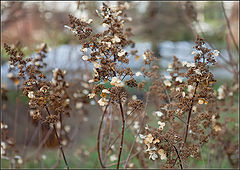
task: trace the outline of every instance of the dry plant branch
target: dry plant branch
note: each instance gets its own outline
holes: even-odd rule
[[[69,166],[65,156],[64,150],[63,150],[61,142],[57,132],[55,124],[53,124],[53,127],[55,135],[57,139],[59,146],[59,150],[60,148],[65,164],[67,169],[69,170]],[[49,116],[51,115],[48,108],[46,106],[45,108]]]
[[[237,52],[239,53],[239,48],[234,37],[232,32],[230,23],[228,17],[227,17],[225,8],[223,2],[221,2],[221,6],[223,11],[227,26],[229,33],[232,39]]]
[[[186,129],[184,135],[185,133],[184,138],[184,145],[186,143],[188,134],[189,124],[190,126],[190,121],[192,110],[193,105],[194,101],[198,86],[199,82],[197,82],[195,88],[193,96],[191,102],[191,104],[187,119]]]
[[[175,145],[172,145],[165,137],[164,139],[165,141],[169,143],[169,145],[170,145],[174,148],[177,155],[178,161],[179,159],[180,169],[183,169],[182,161],[180,157],[179,152]]]
[[[105,168],[105,165],[103,164],[102,155],[102,150],[100,142],[102,141],[100,139],[101,135],[101,131],[104,118],[107,111],[108,105],[109,107],[110,101],[107,106],[106,106],[102,115],[98,130],[97,141],[98,159],[99,157],[100,164],[102,168]],[[111,101],[111,99],[108,100]]]
[[[117,169],[119,169],[120,162],[122,150],[123,148],[123,142],[124,134],[125,120],[123,109],[121,99],[119,95],[119,104],[121,113],[122,121],[122,125],[121,136],[121,140],[119,150],[118,160],[117,165]]]
[[[134,141],[131,146],[128,156],[123,167],[125,169],[128,163],[128,162],[130,159],[131,154],[136,141],[136,138],[140,133],[144,124],[145,118],[147,114],[147,109],[149,101],[149,93],[146,92],[146,98],[145,107],[143,113],[144,113],[143,116],[142,121],[141,119],[140,127],[139,131],[138,131],[136,136],[135,137]]]

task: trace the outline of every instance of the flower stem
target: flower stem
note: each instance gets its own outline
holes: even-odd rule
[[[182,161],[180,157],[179,152],[176,147],[176,146],[172,144],[165,138],[164,138],[166,142],[167,142],[175,149],[177,156],[177,158],[174,164],[174,166],[177,160],[178,159],[179,159],[180,169],[183,169]]]
[[[192,114],[192,109],[194,101],[194,100],[196,93],[199,82],[197,82],[194,92],[192,99],[191,105],[188,116],[187,120],[186,131],[185,129],[184,143],[185,144],[187,140],[188,132],[190,122],[191,112]]]
[[[108,107],[111,101],[111,98],[110,98],[107,106],[106,106],[101,118],[100,124],[98,130],[97,145],[98,154],[98,158],[100,162],[101,167],[104,168],[105,168],[104,164],[103,164],[101,152],[102,153],[101,151],[100,142],[101,131],[104,118]]]
[[[125,120],[124,116],[123,109],[121,101],[121,98],[119,98],[119,102],[120,108],[122,119],[122,128],[121,137],[121,141],[119,149],[119,152],[117,165],[117,169],[119,169],[121,155],[122,151],[123,145],[124,132]]]
[[[53,124],[54,132],[56,137],[58,141],[59,147],[61,151],[65,164],[67,168],[67,170],[69,170],[69,166],[65,156],[65,154],[63,150],[61,142],[59,136],[58,136],[55,124]],[[45,107],[49,116],[51,115],[47,107]]]

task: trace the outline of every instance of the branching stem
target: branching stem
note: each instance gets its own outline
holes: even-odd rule
[[[119,149],[119,152],[117,165],[117,169],[119,169],[120,162],[121,156],[123,145],[124,131],[125,123],[125,119],[123,111],[122,102],[121,104],[121,99],[119,96],[119,102],[120,108],[122,119],[122,126],[121,137],[121,141]]]
[[[63,150],[61,142],[59,136],[58,136],[55,124],[53,124],[54,132],[57,139],[58,140],[59,148],[60,149],[65,163],[67,170],[69,170],[69,166],[65,156],[65,154]],[[49,116],[51,115],[47,107],[45,107]]]
[[[176,146],[172,144],[165,138],[164,138],[166,142],[167,142],[174,148],[177,155],[177,159],[179,159],[180,167],[180,169],[184,169],[183,168],[182,162],[180,157],[179,152],[176,147]]]
[[[225,10],[223,2],[221,2],[221,4],[223,11],[227,26],[229,32],[235,47],[238,52],[239,50],[239,48],[233,35],[230,23]]]
[[[105,115],[108,107],[111,101],[111,98],[110,98],[107,106],[106,106],[101,118],[100,124],[98,130],[97,145],[98,154],[98,158],[100,162],[101,167],[104,168],[105,168],[105,167],[102,160],[102,153],[101,155],[102,151],[101,153],[100,143],[100,139],[102,126]]]
[[[199,83],[200,82],[197,82],[194,92],[191,103],[190,109],[188,115],[186,127],[184,139],[184,144],[185,144],[187,140],[188,132],[190,122],[191,112],[192,114],[192,109],[194,101],[194,100],[196,93]]]

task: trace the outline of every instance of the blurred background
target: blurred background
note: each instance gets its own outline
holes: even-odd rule
[[[192,9],[186,9],[187,6],[185,2],[155,2],[151,1],[147,2],[136,2],[129,2],[128,16],[132,18],[132,21],[127,25],[133,28],[134,35],[133,39],[137,42],[147,42],[151,44],[151,49],[157,52],[159,43],[166,41],[170,41],[174,42],[181,41],[193,41],[195,37],[192,33],[191,28],[187,25],[191,25],[196,29],[199,34],[202,31],[207,34],[209,41],[214,42],[218,48],[223,47],[225,40],[224,34],[227,30],[224,16],[221,5],[221,2],[191,2],[194,6],[195,11],[189,11]],[[10,43],[16,43],[19,41],[31,51],[40,43],[45,42],[51,47],[56,47],[65,44],[78,44],[78,40],[67,30],[63,26],[68,23],[68,13],[72,14],[77,17],[88,18],[92,18],[96,21],[92,24],[96,24],[96,28],[98,29],[97,24],[99,24],[95,10],[101,6],[101,2],[86,2],[82,1],[64,2],[3,2],[1,4],[1,15],[2,33],[1,45],[5,42]],[[223,2],[234,36],[238,43],[238,19],[239,10],[238,7],[238,2],[225,1],[227,2]],[[193,20],[186,19],[187,15],[195,15]],[[3,57],[3,63],[6,61]],[[198,19],[198,23],[194,21]],[[160,50],[158,55],[161,55]],[[113,4],[117,2],[110,2]],[[197,14],[194,14],[196,10]]]
[[[6,87],[8,100],[2,104],[2,120],[8,125],[9,131],[9,136],[14,136],[14,124],[16,108],[18,109],[19,115],[17,120],[19,129],[16,135],[16,144],[19,148],[25,143],[29,144],[32,152],[39,146],[36,129],[38,126],[35,122],[29,123],[29,119],[28,108],[26,99],[22,95],[17,93],[15,84],[8,79],[8,57],[3,49],[3,44],[6,43],[16,45],[21,45],[26,56],[34,55],[34,51],[42,42],[47,43],[49,50],[46,61],[48,65],[45,69],[45,72],[51,72],[52,69],[59,68],[67,70],[67,73],[72,75],[74,79],[71,78],[71,94],[84,90],[84,82],[80,86],[78,82],[86,81],[86,76],[81,71],[84,66],[81,60],[81,53],[78,38],[73,35],[64,25],[68,25],[68,13],[80,18],[93,19],[93,24],[95,31],[102,31],[101,22],[97,16],[95,10],[101,7],[101,2],[88,1],[30,2],[26,1],[16,2],[1,1],[1,73],[2,86]],[[151,1],[147,2],[135,1],[128,2],[129,8],[127,12],[130,21],[126,25],[132,28],[133,35],[132,38],[136,43],[135,47],[141,56],[146,49],[152,50],[159,59],[159,63],[163,70],[163,72],[175,54],[180,60],[189,61],[193,61],[192,50],[196,34],[206,38],[207,41],[213,49],[219,50],[222,56],[216,59],[220,63],[218,67],[214,68],[214,73],[218,80],[216,88],[220,86],[221,83],[232,82],[235,75],[228,69],[224,69],[224,67],[230,67],[223,61],[230,56],[226,48],[230,48],[234,57],[234,60],[237,64],[239,60],[239,55],[234,43],[239,44],[239,2],[230,1],[220,2],[216,1],[212,2],[205,1],[183,2],[178,1],[164,2]],[[100,114],[91,114],[91,111],[98,109],[94,102],[89,101],[85,110],[80,107],[82,111],[78,111],[79,107],[74,109],[76,122],[66,121],[66,125],[70,126],[75,136],[71,137],[77,140],[82,145],[80,146],[74,143],[69,146],[75,156],[70,162],[77,167],[96,167],[97,163],[95,148],[96,140],[96,131]],[[35,160],[25,167],[47,167],[55,163],[58,158],[45,159],[44,155],[54,155],[54,152],[47,150],[41,152]],[[131,67],[136,71],[140,70],[142,60],[138,60]],[[234,39],[234,42],[230,36],[227,25],[229,21]],[[85,162],[79,155],[88,156],[90,155],[90,160]],[[114,5],[118,2],[105,2],[110,5]],[[49,144],[48,146],[54,148],[54,144]],[[222,167],[231,165],[223,163]],[[224,15],[223,8],[224,8],[227,16]],[[80,103],[77,100],[73,105]],[[131,91],[132,95],[137,92]],[[143,95],[139,92],[138,96]],[[68,156],[72,155],[69,151]],[[78,146],[76,150],[74,145]],[[89,133],[85,132],[90,129]],[[7,162],[3,162],[7,166]],[[92,150],[89,149],[91,145]]]
[[[134,1],[129,3],[128,15],[131,20],[127,25],[132,28],[134,35],[132,38],[135,42],[140,54],[143,54],[143,49],[149,48],[154,52],[155,56],[162,58],[161,63],[162,66],[166,65],[166,61],[174,55],[184,60],[191,60],[191,50],[196,34],[200,34],[204,38],[216,49],[220,51],[227,58],[226,45],[229,38],[229,43],[233,48],[234,44],[230,37],[225,17],[223,12],[222,3],[225,9],[226,15],[230,24],[232,33],[237,45],[239,41],[239,13],[238,2],[231,1],[221,2],[173,2],[142,2]],[[96,31],[101,31],[102,27],[99,25],[100,21],[96,14],[95,10],[101,6],[101,2],[87,2],[83,1],[63,2],[3,2],[1,4],[1,17],[2,29],[1,50],[4,42],[12,44],[22,44],[25,55],[30,55],[38,45],[44,42],[57,53],[61,51],[58,58],[65,59],[69,55],[74,56],[79,54],[75,52],[69,54],[70,51],[79,44],[78,39],[68,30],[63,26],[68,24],[68,13],[80,18],[90,18],[94,19],[93,25]],[[2,65],[9,60],[2,49]],[[55,62],[63,63],[61,60],[57,61],[52,59],[54,63],[49,64],[54,67]],[[229,72],[224,72],[224,76],[230,76]],[[113,5],[118,2],[108,2]],[[235,55],[238,51],[234,50]],[[49,59],[55,57],[52,55]]]

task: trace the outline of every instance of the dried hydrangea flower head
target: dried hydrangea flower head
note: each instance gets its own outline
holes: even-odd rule
[[[128,76],[132,77],[134,74],[131,69],[127,67],[122,66],[128,64],[129,60],[128,58],[131,54],[125,51],[124,48],[130,45],[134,45],[133,41],[129,40],[130,33],[130,29],[124,26],[127,21],[127,17],[124,11],[127,7],[124,3],[118,3],[118,6],[113,8],[108,6],[104,2],[102,7],[101,12],[97,11],[98,16],[102,19],[102,26],[105,27],[105,31],[102,33],[97,33],[95,34],[92,32],[91,25],[71,15],[69,17],[70,24],[69,26],[71,30],[73,30],[74,34],[78,36],[82,44],[83,60],[87,61],[93,64],[93,72],[94,74],[92,82],[99,83],[103,83],[110,82],[111,85],[120,88],[125,86],[125,84],[136,87],[136,81],[132,78],[131,80],[135,82],[134,84],[127,81],[126,83],[122,80]],[[102,98],[97,102],[102,106],[106,106],[108,101],[106,97],[110,96],[108,95]],[[92,98],[97,94],[92,92],[88,97]],[[90,50],[90,54],[89,56],[85,53]],[[98,94],[103,94],[100,90]]]
[[[40,69],[46,66],[46,63],[43,62],[43,60],[46,56],[47,48],[46,44],[43,44],[41,48],[35,51],[37,52],[35,58],[24,58],[24,54],[22,52],[15,49],[5,44],[5,50],[10,56],[9,60],[11,65],[15,66],[9,69],[10,74],[14,70],[18,72],[17,79],[22,80],[21,88],[23,92],[29,99],[29,106],[33,114],[33,119],[43,120],[45,119],[42,115],[43,108],[48,107],[58,117],[60,113],[64,113],[68,114],[67,110],[69,110],[69,98],[66,92],[68,85],[64,79],[64,72],[59,69],[53,70],[53,78],[51,82],[47,81],[45,76]],[[54,119],[50,122],[56,121],[58,119]],[[51,117],[48,117],[48,122]]]
[[[83,54],[82,59],[92,64],[93,68],[93,78],[88,83],[94,83],[92,90],[88,96],[98,100],[97,102],[101,107],[105,106],[105,111],[111,103],[115,107],[117,106],[121,113],[122,120],[122,134],[121,141],[123,141],[124,127],[125,122],[124,118],[123,107],[127,98],[125,87],[128,86],[132,88],[138,88],[139,86],[137,82],[134,78],[134,72],[127,66],[129,62],[129,58],[132,54],[135,58],[136,52],[128,52],[124,49],[129,46],[134,47],[134,42],[128,38],[132,35],[130,28],[125,28],[125,22],[130,21],[125,12],[128,7],[125,2],[118,2],[116,7],[111,7],[104,3],[102,6],[101,11],[96,11],[98,15],[102,20],[102,25],[105,30],[101,33],[94,33],[91,25],[70,15],[70,23],[69,28],[73,33],[79,37],[82,46],[81,50]],[[140,111],[143,107],[143,103],[140,99],[135,101],[130,101],[129,104],[135,111]],[[150,54],[145,53],[149,58],[145,61],[149,62],[150,58]],[[109,88],[104,87],[106,83],[110,84]],[[119,153],[121,156],[122,147],[121,145]],[[118,163],[117,167],[119,167],[120,156],[118,158]],[[104,167],[101,161],[101,158],[99,154],[101,166]],[[100,130],[101,128],[102,122],[100,122]],[[140,76],[139,72],[136,76]],[[106,110],[103,114],[104,117]],[[87,54],[88,51],[90,55]],[[99,151],[99,144],[98,149]]]
[[[15,70],[18,74],[16,79],[19,80],[18,86],[21,86],[24,95],[28,97],[29,101],[30,113],[33,119],[48,123],[48,124],[53,126],[54,130],[56,136],[60,146],[59,146],[64,158],[65,163],[68,169],[68,164],[65,157],[63,150],[61,146],[61,141],[58,135],[57,130],[55,125],[59,120],[62,125],[62,115],[64,114],[69,115],[69,109],[70,99],[67,93],[68,83],[64,80],[64,76],[65,72],[58,69],[53,70],[53,77],[52,82],[47,81],[46,76],[40,69],[47,65],[42,61],[46,57],[47,49],[47,45],[43,44],[40,49],[36,50],[36,58],[24,58],[24,54],[20,49],[12,48],[6,44],[3,45],[8,55],[10,55],[9,59],[10,67],[9,72],[11,73]]]
[[[211,65],[215,64],[215,56],[216,51],[212,51],[206,47],[204,40],[197,35],[194,55],[195,54],[193,63],[179,61],[177,57],[173,56],[173,62],[168,65],[167,71],[169,75],[163,76],[158,72],[158,68],[154,66],[148,70],[144,69],[144,74],[153,79],[153,83],[150,87],[150,93],[157,98],[153,98],[154,102],[159,107],[158,128],[147,128],[145,134],[152,134],[153,138],[161,141],[157,144],[151,143],[146,143],[148,151],[150,147],[155,149],[154,153],[158,150],[158,156],[161,157],[159,153],[161,153],[163,158],[165,158],[164,154],[165,152],[167,161],[164,166],[169,167],[174,167],[178,159],[179,166],[183,166],[181,161],[186,160],[190,157],[188,156],[199,157],[199,147],[205,143],[206,143],[209,136],[207,128],[214,128],[211,124],[210,117],[215,113],[210,108],[209,103],[214,103],[216,99],[213,88],[213,83],[216,81],[209,69]],[[149,157],[154,160],[158,158],[152,154],[152,150]],[[219,130],[218,126],[216,129]]]

